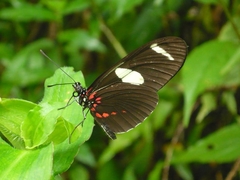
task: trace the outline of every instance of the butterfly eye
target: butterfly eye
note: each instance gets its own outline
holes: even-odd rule
[[[74,91],[72,96],[74,97],[78,97],[79,96],[79,92],[75,91]]]

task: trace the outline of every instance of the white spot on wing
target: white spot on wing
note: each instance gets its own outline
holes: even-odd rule
[[[157,53],[159,53],[163,55],[164,56],[168,57],[169,60],[174,60],[174,58],[167,52],[162,48],[161,47],[156,44],[158,43],[155,43],[153,44],[149,47]]]
[[[123,81],[121,82],[129,83],[135,85],[139,85],[144,83],[144,79],[142,75],[139,72],[131,70],[132,69],[122,68],[117,68],[115,71],[115,73],[118,77],[119,78]]]

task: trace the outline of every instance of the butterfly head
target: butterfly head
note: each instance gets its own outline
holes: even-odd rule
[[[72,85],[74,89],[74,91],[72,97],[74,97],[77,103],[83,107],[84,109],[88,107],[89,105],[88,99],[86,93],[87,95],[87,89],[82,87],[81,83],[80,82],[76,82]]]

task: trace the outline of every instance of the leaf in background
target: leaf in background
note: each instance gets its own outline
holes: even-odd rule
[[[19,3],[19,5],[18,6],[14,8],[15,7],[1,9],[0,14],[0,18],[2,19],[14,21],[20,21],[24,22],[33,21],[48,21],[55,20],[56,17],[55,17],[54,13],[50,11],[47,9],[43,8],[43,6],[35,5],[24,3]]]
[[[0,140],[0,150],[1,154],[0,163],[0,179],[3,180],[15,179],[34,180],[32,179],[37,180],[50,179],[50,178],[52,174],[52,167],[53,161],[52,157],[53,151],[53,147],[51,143],[47,146],[39,148],[35,150],[21,150],[13,148],[1,139]]]
[[[50,75],[50,69],[46,68],[43,57],[39,51],[40,49],[45,48],[53,47],[54,45],[52,41],[47,39],[39,39],[39,40],[29,44],[15,55],[12,59],[13,60],[4,61],[4,64],[6,69],[3,73],[2,75],[2,79],[3,83],[10,83],[15,85],[16,86],[26,86],[33,83],[39,82],[39,80],[42,80]]]
[[[132,43],[126,45],[127,49],[131,46],[130,49],[135,48],[144,44],[148,41],[153,39],[156,38],[156,34],[159,32],[159,28],[161,30],[163,26],[159,21],[165,14],[163,13],[167,10],[163,8],[165,7],[163,6],[146,6],[142,12],[138,16],[138,18],[134,20],[134,22],[130,21],[131,25],[133,22],[134,24],[131,29],[127,29],[128,32],[125,33],[130,35],[129,36],[128,38],[132,41]],[[147,27],[152,30],[146,31],[143,30]]]
[[[232,22],[230,22],[230,21],[225,24],[221,30],[218,37],[219,40],[227,41],[231,41],[234,42],[239,43],[239,38],[238,38],[236,30],[233,28],[233,24],[231,23],[234,23],[238,31],[240,30],[240,17],[238,16],[237,16],[232,19]]]
[[[194,0],[197,2],[205,4],[219,4],[219,2],[219,0]],[[229,1],[227,0],[221,0],[220,2],[222,2],[226,4],[228,4]]]
[[[65,44],[64,48],[64,52],[69,55],[68,61],[76,67],[78,67],[80,69],[84,68],[83,65],[86,60],[84,58],[82,53],[79,53],[79,50],[85,50],[90,51],[103,52],[106,50],[104,44],[101,43],[98,38],[94,37],[90,32],[83,30],[75,29],[71,29],[69,30],[65,30],[58,34],[58,39],[60,42]]]
[[[200,109],[196,118],[196,122],[199,123],[201,123],[204,119],[211,111],[215,110],[217,106],[217,102],[216,98],[213,94],[209,93],[204,93],[201,98],[201,104],[202,104]]]
[[[223,75],[222,71],[225,67],[229,60],[237,50],[237,44],[230,42],[224,41],[215,40],[204,43],[200,46],[196,48],[189,54],[185,63],[182,70],[182,82],[184,86],[184,98],[185,102],[184,111],[184,125],[188,125],[189,120],[193,105],[196,99],[201,93],[207,89],[212,88],[217,88],[218,86],[226,84]]]
[[[76,29],[78,30],[72,29],[68,30],[65,30],[58,34],[58,38],[60,42],[65,43],[67,43],[65,49],[68,53],[69,52],[79,51],[79,49],[83,49],[91,51],[103,52],[105,51],[105,47],[97,38],[92,36],[88,31],[82,30]]]
[[[96,158],[95,158],[93,153],[94,153],[90,148],[90,146],[89,145],[85,143],[86,144],[83,144],[79,150],[79,151],[75,159],[83,164],[88,166],[91,167],[95,167],[97,165]]]
[[[226,64],[224,68],[223,68],[221,72],[223,75],[223,79],[226,83],[225,84],[229,86],[238,86],[240,83],[240,48],[237,49],[237,50],[232,56]]]
[[[125,149],[131,145],[133,141],[137,139],[139,136],[139,131],[136,130],[139,126],[135,128],[134,131],[131,131],[126,134],[128,135],[123,134],[117,137],[117,140],[113,141],[110,141],[110,144],[105,148],[103,152],[99,158],[99,162],[98,162],[100,166],[107,163],[108,162],[118,153],[124,149]]]
[[[112,15],[111,18],[113,22],[120,18],[126,13],[130,11],[133,11],[136,6],[140,4],[144,0],[130,0],[132,1],[126,0],[123,0],[119,1],[109,1],[109,3],[104,3],[107,5],[104,7],[108,7],[108,11],[110,10]]]
[[[12,58],[14,54],[14,50],[12,45],[9,43],[0,43],[0,57],[1,59],[0,64],[4,65],[4,61],[7,59],[8,59]]]
[[[216,132],[200,140],[186,150],[182,153],[177,154],[177,153],[173,156],[172,163],[180,163],[199,162],[204,163],[213,162],[217,163],[228,162],[234,161],[235,159],[239,158],[240,154],[240,150],[239,152],[240,146],[240,128],[239,124],[233,124],[219,130]]]
[[[66,15],[77,12],[78,13],[82,12],[84,10],[90,6],[90,1],[86,0],[70,0],[72,1],[68,1],[68,3],[63,10],[63,14]]]
[[[151,170],[151,171],[148,175],[148,180],[155,180],[160,178],[158,177],[161,177],[162,170],[164,166],[164,162],[161,160],[159,160],[154,166]]]

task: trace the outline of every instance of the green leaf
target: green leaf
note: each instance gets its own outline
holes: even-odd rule
[[[218,38],[219,40],[230,41],[234,42],[239,43],[239,39],[237,33],[238,33],[240,32],[235,32],[240,30],[240,17],[238,16],[234,17],[233,17],[232,22],[231,21],[228,21],[222,28],[219,34]],[[234,28],[232,23],[236,26],[236,29]]]
[[[108,161],[107,163],[102,166],[101,165],[98,169],[98,172],[97,179],[100,180],[112,179],[116,180],[120,180],[122,179],[121,176],[123,173],[123,171],[119,171],[119,167],[117,167],[115,163],[112,161]]]
[[[202,105],[198,114],[196,118],[196,122],[198,123],[202,122],[207,115],[217,107],[217,103],[215,98],[216,98],[213,94],[209,93],[204,93],[201,98],[201,101]]]
[[[119,1],[109,1],[109,3],[108,3],[104,6],[109,8],[107,9],[110,10],[112,15],[111,18],[115,21],[120,18],[126,13],[130,11],[134,10],[135,7],[141,3],[142,3],[143,0],[130,0],[132,1],[126,0],[123,0]]]
[[[72,164],[78,152],[79,148],[79,147],[82,143],[82,142],[81,138],[74,142],[73,141],[70,145],[68,139],[66,140],[62,143],[55,145],[54,150],[54,156],[53,173],[55,175],[57,175],[67,170]]]
[[[39,148],[35,150],[21,150],[13,148],[7,144],[1,139],[0,140],[0,149],[1,153],[0,164],[0,179],[3,180],[15,179],[34,180],[50,179],[52,171],[52,167],[53,161],[52,157],[53,151],[53,147],[51,143],[47,146]]]
[[[96,160],[92,151],[90,148],[90,146],[86,144],[83,144],[79,150],[78,154],[75,159],[76,159],[83,164],[84,164],[90,167],[95,167],[96,165]]]
[[[160,160],[159,160],[152,169],[148,176],[148,180],[154,180],[159,179],[160,176],[161,178],[161,173],[164,166],[164,162]]]
[[[189,169],[191,168],[187,165],[182,163],[180,164],[178,164],[174,165],[174,167],[178,173],[181,178],[181,179],[188,180],[193,180],[194,178],[192,173],[192,169]]]
[[[213,133],[205,138],[200,140],[194,145],[188,148],[188,149],[181,153],[177,154],[177,153],[173,156],[172,163],[179,163],[200,162],[204,163],[211,162],[220,162],[218,163],[229,162],[233,161],[238,158],[239,158],[240,154],[240,150],[239,152],[240,146],[240,128],[239,124],[233,124],[221,129],[214,133]]]
[[[235,53],[238,45],[231,42],[215,40],[207,42],[196,48],[189,54],[182,70],[182,82],[184,86],[184,97],[185,101],[184,112],[184,124],[186,125],[188,124],[192,108],[197,97],[199,95],[207,89],[212,88],[210,89],[216,88],[226,83],[224,80],[224,75],[222,71],[225,67],[229,60]]]
[[[197,2],[205,4],[219,4],[219,2],[225,2],[223,3],[228,4],[229,1],[227,0],[220,0],[222,1],[216,0],[194,0]]]
[[[105,52],[105,47],[98,39],[94,37],[88,32],[84,30],[76,30],[70,29],[72,30],[66,30],[59,33],[58,38],[61,42],[66,43],[67,43],[66,47],[65,47],[67,52],[72,52],[77,51],[80,49],[78,48],[85,49],[91,51]]]
[[[27,116],[29,111],[34,108],[37,105],[28,101],[16,99],[0,99],[0,130],[1,132],[10,143],[16,148],[23,149],[25,146],[24,142],[21,135],[21,126],[24,120]]]
[[[0,52],[1,58],[1,62],[4,66],[4,63],[5,59],[9,59],[12,58],[13,54],[14,54],[14,50],[10,43],[5,43],[7,42],[3,43],[4,42],[0,43]]]
[[[33,5],[25,3],[21,3],[17,8],[5,8],[0,11],[0,18],[7,20],[16,21],[21,21],[26,22],[35,20],[42,21],[46,21],[55,20],[55,14],[47,9],[46,9],[41,6],[37,5]]]
[[[76,141],[82,133],[82,131],[81,127],[78,127],[77,129],[74,130],[74,128],[76,127],[73,124],[67,121],[61,117],[59,117],[56,122],[54,131],[48,136],[48,139],[46,143],[53,142],[55,145],[61,143],[67,138],[69,138],[69,143],[71,139],[71,143],[72,142]],[[73,132],[73,129],[74,131],[74,132],[70,137],[71,132]]]
[[[36,106],[34,109],[30,110],[27,116],[22,125],[22,136],[25,142],[25,145],[27,149],[31,149],[41,145],[48,139],[48,137],[53,130],[57,120],[57,116],[58,114],[57,109],[55,109],[46,103],[40,106]]]
[[[45,66],[44,61],[45,61],[43,57],[39,51],[40,49],[45,48],[53,47],[54,46],[53,41],[52,41],[48,39],[39,39],[39,40],[32,42],[34,43],[29,43],[26,47],[21,49],[12,59],[13,60],[5,61],[5,63],[6,69],[2,75],[2,79],[3,83],[10,83],[15,85],[16,86],[25,86],[34,83],[39,82],[39,80],[43,80],[45,78],[50,75],[50,70]]]
[[[238,86],[240,83],[240,65],[239,67],[240,61],[240,48],[237,49],[237,50],[232,56],[226,64],[224,68],[223,68],[221,73],[223,74],[223,81],[225,81],[227,86]]]
[[[78,13],[82,12],[84,10],[90,6],[90,1],[86,0],[71,0],[73,1],[68,1],[68,2],[63,10],[64,15],[66,15],[77,12]]]
[[[125,169],[123,176],[123,180],[137,180],[137,178],[134,172],[134,168],[131,166],[126,167],[126,171]]]

